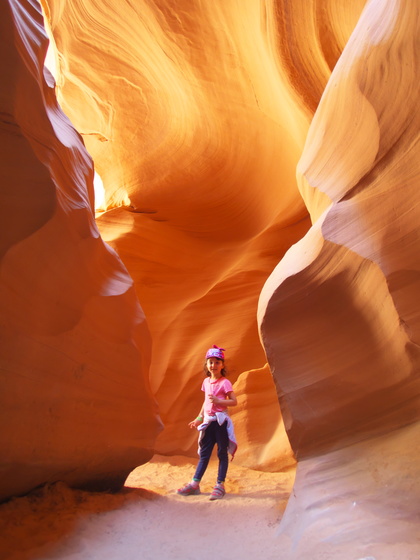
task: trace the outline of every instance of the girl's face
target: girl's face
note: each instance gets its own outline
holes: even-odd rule
[[[207,359],[207,363],[206,361],[208,371],[212,374],[216,376],[220,376],[221,374],[221,370],[222,370],[224,366],[224,362],[217,358],[212,358],[214,357]]]

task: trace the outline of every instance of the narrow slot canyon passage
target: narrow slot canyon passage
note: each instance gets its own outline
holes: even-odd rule
[[[1,0],[0,5],[0,360],[0,560],[228,559],[307,560],[419,560],[420,398],[420,216],[419,9],[417,0]],[[190,480],[197,463],[197,431],[187,425],[201,413],[204,353],[216,345],[225,350],[228,383],[225,393],[239,448],[228,470],[224,499],[209,500],[218,467],[215,452],[198,495],[183,497],[175,491]]]

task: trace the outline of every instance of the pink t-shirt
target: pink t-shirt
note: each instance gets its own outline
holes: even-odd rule
[[[205,392],[204,409],[204,414],[209,415],[213,415],[217,412],[225,412],[228,407],[218,404],[214,404],[209,400],[210,394],[222,399],[226,399],[227,393],[232,392],[233,388],[231,382],[223,376],[218,379],[213,380],[209,377],[205,378],[202,385],[201,390]]]

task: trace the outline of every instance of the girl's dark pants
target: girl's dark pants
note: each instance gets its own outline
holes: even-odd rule
[[[228,468],[228,448],[229,442],[227,430],[227,420],[220,426],[217,421],[210,422],[205,431],[200,443],[200,458],[195,472],[194,479],[201,480],[207,468],[215,444],[217,444],[219,464],[217,482],[220,483],[225,481],[226,475]]]

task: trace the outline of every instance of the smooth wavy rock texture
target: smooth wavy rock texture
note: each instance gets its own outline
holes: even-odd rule
[[[144,462],[152,448],[161,455],[195,455],[197,435],[186,427],[201,407],[204,353],[214,343],[224,348],[239,404],[232,413],[241,447],[234,460],[245,466],[272,471],[289,468],[298,459],[296,483],[279,531],[284,559],[418,559],[418,424],[419,414],[418,201],[419,165],[418,130],[419,9],[416,0],[222,0],[204,1],[142,0],[41,0],[56,53],[56,96],[84,143],[104,184],[105,198],[94,219],[91,161],[75,131],[56,105],[51,75],[41,72],[47,45],[36,0],[6,0],[0,12],[6,55],[2,60],[6,89],[2,90],[5,177],[14,181],[13,197],[6,186],[2,210],[7,233],[2,246],[1,280],[7,390],[2,394],[11,429],[4,435],[10,460],[5,480],[15,481],[11,494],[55,477],[59,463],[69,482],[80,485],[93,477],[116,483],[130,464]],[[155,399],[165,428],[158,436]],[[24,462],[39,470],[23,473]]]
[[[420,118],[415,110],[419,89],[413,70],[419,62],[417,31],[419,20],[407,14],[405,8],[385,6],[380,9],[375,2],[366,8],[333,73],[311,126],[304,151],[298,166],[298,181],[314,223],[304,238],[289,250],[265,285],[259,307],[261,331],[271,368],[282,392],[282,410],[288,414],[288,432],[297,456],[305,457],[348,441],[402,426],[418,417],[419,362],[420,312],[410,299],[420,287],[416,226],[420,218],[417,196],[420,166],[418,140]],[[304,351],[298,333],[305,341],[310,359]]]
[[[43,66],[48,43],[38,2],[1,2],[0,23],[2,45],[1,70],[2,75],[0,136],[1,146],[0,221],[2,225],[0,275],[0,333],[1,345],[0,448],[0,499],[26,492],[46,482],[60,480],[76,486],[92,489],[120,488],[130,471],[150,458],[160,424],[148,381],[151,341],[144,315],[138,303],[130,276],[117,254],[102,241],[95,223],[93,208],[93,165],[80,137],[56,103],[53,77]]]
[[[150,379],[165,427],[155,446],[163,454],[196,453],[196,435],[185,427],[202,406],[200,390],[205,349],[215,343],[226,348],[231,379],[234,383],[243,371],[261,371],[266,361],[255,319],[259,294],[266,279],[288,248],[304,236],[311,223],[296,182],[296,170],[311,118],[333,67],[363,7],[363,2],[318,4],[269,2],[202,2],[174,3],[170,1],[108,2],[55,0],[42,2],[57,51],[57,94],[64,109],[82,135],[105,187],[105,202],[96,222],[104,239],[116,249],[132,276],[153,340]],[[280,469],[291,452],[288,443],[266,455],[266,465],[276,463]],[[265,441],[264,421],[255,420],[261,429],[259,444]],[[273,385],[268,403],[277,401]],[[244,448],[244,461],[251,457]]]
[[[283,536],[299,542],[303,530],[307,544],[315,535],[326,540],[325,549],[354,542],[355,537],[360,548],[378,542],[378,558],[390,558],[404,542],[411,547],[403,558],[415,558],[419,555],[418,524],[419,470],[418,430],[420,385],[419,373],[420,311],[416,298],[420,290],[419,236],[420,118],[417,107],[420,90],[416,70],[420,65],[420,16],[417,2],[373,2],[368,3],[332,74],[312,122],[298,169],[298,183],[314,224],[305,236],[289,250],[265,284],[259,303],[259,320],[261,335],[278,390],[286,428],[299,463],[295,487],[297,499],[292,499],[283,523]],[[306,529],[297,529],[295,521],[298,516]]]

